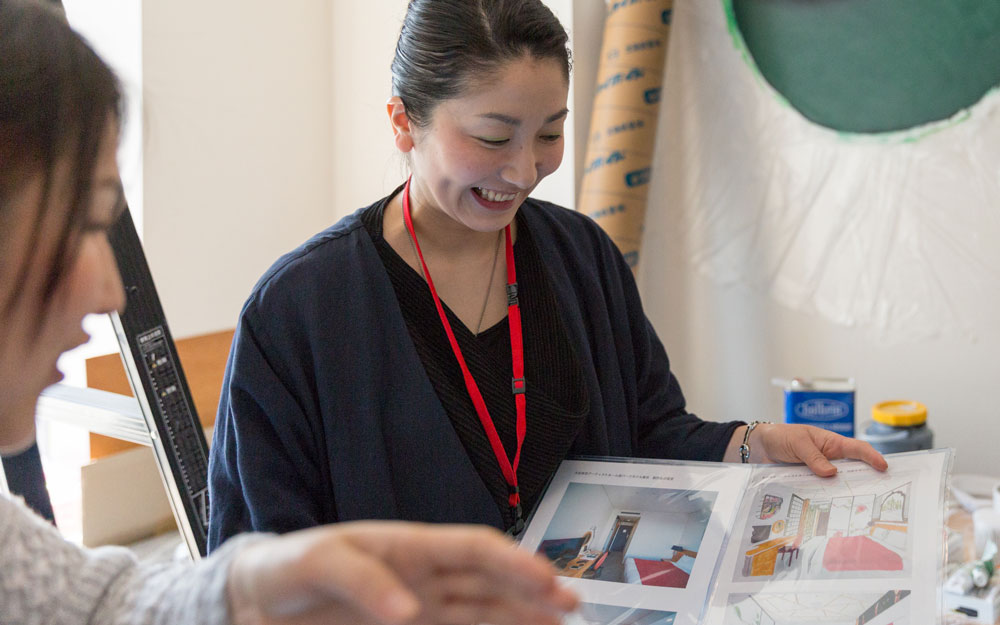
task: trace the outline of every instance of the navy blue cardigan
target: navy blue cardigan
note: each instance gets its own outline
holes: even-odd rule
[[[363,519],[399,519],[434,522],[468,522],[503,527],[499,510],[471,462],[429,380],[407,331],[392,284],[370,237],[360,220],[362,208],[278,260],[259,281],[242,310],[227,367],[210,458],[210,549],[238,532],[251,530],[283,532],[330,522]],[[684,399],[661,344],[643,312],[632,274],[615,245],[593,221],[578,213],[531,198],[519,209],[545,266],[571,341],[575,346],[590,394],[590,409],[569,454],[720,460],[737,423],[708,423],[686,412]]]

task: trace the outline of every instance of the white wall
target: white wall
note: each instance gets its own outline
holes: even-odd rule
[[[342,2],[334,0],[330,17],[333,66],[332,71],[332,209],[335,217],[346,215],[385,196],[405,179],[404,164],[394,146],[385,105],[391,94],[391,79],[390,66],[407,4],[406,0],[368,0],[364,2]]]
[[[173,334],[180,337],[233,327],[242,304],[257,279],[276,258],[331,222],[332,172],[330,3],[302,0],[281,3],[227,0],[206,3],[192,0],[154,1],[143,4],[143,62],[146,158],[144,163],[145,249]]]
[[[597,526],[596,532],[592,535],[590,544],[593,549],[601,549],[607,537],[607,518],[614,518],[614,508],[603,487],[595,484],[570,483],[544,536],[545,540],[577,537],[582,536],[593,527]]]
[[[628,546],[627,557],[656,560],[661,559],[668,559],[673,556],[672,545],[679,545],[697,551],[698,544],[685,544],[683,540],[686,526],[691,519],[688,515],[657,512],[643,511]]]
[[[579,135],[586,137],[587,129],[581,130],[581,122],[589,120],[582,120],[576,111],[576,77],[571,72],[570,89],[567,106],[570,110],[565,122],[564,139],[564,157],[560,167],[541,182],[532,193],[532,197],[553,202],[562,206],[574,207],[578,178],[576,173],[578,169],[576,155]],[[581,0],[543,0],[569,33],[570,38],[569,45],[572,51],[575,45],[576,22],[575,17]],[[596,4],[593,0],[582,0]],[[581,84],[586,88],[587,82]]]
[[[142,77],[141,4],[130,0],[62,0],[69,22],[113,69],[120,81],[125,97],[125,117],[118,155],[123,184],[137,228],[141,231],[142,203]]]
[[[783,419],[782,392],[768,383],[773,376],[851,375],[857,379],[856,414],[859,425],[869,417],[872,404],[888,399],[907,398],[921,401],[929,407],[929,426],[935,431],[935,445],[956,448],[955,471],[1000,475],[1000,462],[995,461],[995,444],[1000,438],[1000,410],[994,396],[1000,374],[1000,323],[986,330],[976,343],[961,339],[932,339],[887,345],[864,328],[843,327],[803,313],[791,311],[742,285],[720,285],[695,272],[675,251],[655,248],[658,235],[671,224],[653,216],[647,220],[645,277],[641,285],[646,310],[671,356],[672,367],[684,389],[690,409],[707,419]],[[984,306],[1000,306],[999,302],[984,302]]]

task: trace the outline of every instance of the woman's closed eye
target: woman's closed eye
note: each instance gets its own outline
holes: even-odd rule
[[[509,142],[509,139],[505,138],[478,137],[477,137],[478,140],[483,143],[492,146],[500,146],[505,144]]]
[[[501,139],[497,138],[477,137],[479,141],[490,146],[501,146],[509,143],[510,139],[505,138]],[[562,134],[548,134],[544,135],[539,135],[539,140],[550,143],[554,143],[562,138]]]

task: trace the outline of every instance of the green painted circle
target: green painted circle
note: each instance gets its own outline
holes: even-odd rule
[[[979,101],[990,89],[1000,85],[1000,0],[725,0],[732,27],[737,28],[761,75],[796,109],[813,122],[836,130],[859,133],[880,133],[906,129],[949,118]]]

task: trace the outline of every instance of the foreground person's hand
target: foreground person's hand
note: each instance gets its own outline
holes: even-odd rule
[[[253,543],[244,548],[235,558],[230,571],[228,590],[234,625],[283,624],[287,625],[384,623],[401,624],[463,624],[487,622],[497,625],[559,625],[562,614],[576,607],[576,598],[570,591],[557,586],[551,565],[540,556],[517,550],[509,539],[492,529],[482,527],[429,525],[394,522],[360,522],[315,528]]]

